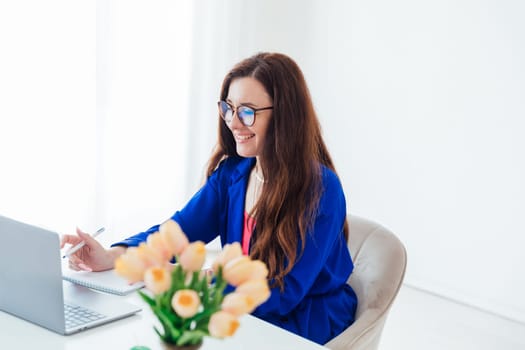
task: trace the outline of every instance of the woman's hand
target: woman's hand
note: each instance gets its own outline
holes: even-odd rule
[[[69,256],[69,267],[74,270],[78,271],[82,270],[87,271],[102,271],[114,268],[114,263],[117,257],[124,253],[126,249],[125,247],[115,247],[110,249],[106,249],[95,239],[78,228],[76,229],[77,235],[63,235],[61,241],[61,249],[67,244],[71,244],[73,246],[84,241],[85,245],[76,252]]]

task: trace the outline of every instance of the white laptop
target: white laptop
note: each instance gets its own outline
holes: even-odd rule
[[[16,221],[0,215],[0,310],[54,331],[66,335],[132,315],[138,312],[142,308],[123,301],[120,297],[97,292],[85,287],[62,280],[59,234],[51,231]]]

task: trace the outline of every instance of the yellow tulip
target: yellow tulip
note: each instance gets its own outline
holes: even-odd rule
[[[205,260],[206,254],[205,244],[199,240],[188,245],[181,254],[179,258],[179,262],[182,266],[184,270],[191,272],[200,271],[203,265]]]
[[[231,244],[226,244],[221,252],[217,256],[212,266],[213,272],[217,273],[219,265],[224,267],[229,261],[242,256],[242,250],[241,245],[237,242]]]
[[[194,316],[197,312],[199,308],[200,304],[200,300],[197,292],[193,290],[186,289],[177,291],[173,296],[171,302],[172,307],[179,316],[183,318],[188,318]]]
[[[153,233],[155,234],[150,234],[147,238],[147,245],[156,252],[158,253],[163,261],[169,261],[172,257],[173,255],[165,242],[160,234],[161,233]]]
[[[264,302],[269,298],[271,293],[266,279],[253,279],[245,282],[240,285],[236,288],[235,293],[238,293],[250,296],[258,306]]]
[[[213,337],[222,338],[234,335],[239,326],[239,322],[235,316],[225,311],[218,311],[211,316],[208,326],[208,330]]]
[[[170,288],[171,282],[171,276],[169,272],[165,269],[160,267],[150,267],[145,271],[144,278],[145,287],[155,294],[160,294],[166,291]]]
[[[230,313],[236,316],[240,316],[247,313],[251,313],[255,309],[257,305],[254,299],[250,295],[233,292],[234,293],[227,294],[224,298],[221,306],[222,310]]]
[[[161,225],[159,229],[160,234],[165,243],[166,246],[169,250],[172,256],[174,255],[178,255],[190,244],[186,236],[178,224],[178,223],[173,220],[168,220]]]
[[[115,269],[116,273],[125,278],[131,283],[143,280],[143,276],[144,272],[147,267],[144,261],[138,253],[138,247],[129,247],[125,253],[116,259],[115,264]]]

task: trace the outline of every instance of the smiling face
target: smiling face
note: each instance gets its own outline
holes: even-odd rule
[[[255,157],[262,154],[264,144],[269,123],[272,116],[272,109],[256,111],[255,123],[251,126],[245,126],[239,119],[236,112],[233,119],[227,125],[232,133],[236,143],[236,150],[239,155],[243,157]],[[228,95],[226,101],[236,109],[241,105],[250,107],[255,109],[272,106],[272,100],[261,83],[253,77],[243,77],[232,80],[228,90]]]

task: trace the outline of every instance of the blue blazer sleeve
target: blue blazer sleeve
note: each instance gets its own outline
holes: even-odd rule
[[[328,294],[332,288],[338,288],[345,283],[353,268],[343,233],[343,227],[346,217],[346,203],[343,190],[339,181],[335,174],[325,169],[323,178],[324,186],[324,192],[321,198],[319,210],[312,231],[307,233],[304,251],[284,280],[284,292],[277,287],[272,288],[270,298],[255,310],[254,315],[262,318],[284,316],[293,310],[309,296]],[[347,261],[351,262],[349,264],[341,263]]]

